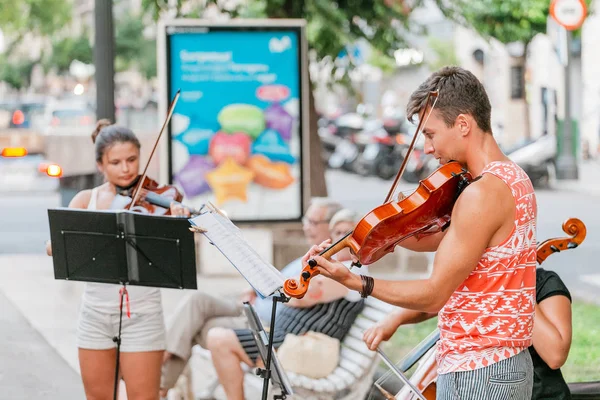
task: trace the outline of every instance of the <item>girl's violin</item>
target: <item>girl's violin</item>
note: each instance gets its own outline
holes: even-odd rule
[[[454,203],[461,192],[472,180],[471,175],[457,162],[450,162],[442,166],[425,179],[420,182],[418,188],[409,196],[399,201],[391,201],[419,134],[434,108],[438,92],[429,92],[416,132],[407,153],[383,205],[374,209],[358,222],[354,230],[319,254],[327,259],[347,246],[358,259],[360,265],[372,264],[394,250],[401,241],[412,236],[420,237],[435,233],[446,228],[450,221],[450,217]],[[290,297],[301,298],[305,295],[311,278],[319,274],[315,260],[309,260],[308,265],[303,268],[299,280],[293,279],[286,280],[283,287],[285,293]]]
[[[135,204],[131,204],[135,190],[137,187],[142,176],[140,175],[129,188],[117,188],[117,195],[113,204],[113,208],[123,208],[147,214],[160,215],[171,215],[170,207],[173,202],[180,203],[183,198],[183,196],[175,186],[169,185],[160,185],[154,180],[146,176],[141,184],[140,195]]]
[[[118,192],[113,204],[113,208],[123,209],[123,208],[148,214],[159,215],[171,215],[171,210],[170,208],[173,203],[178,204],[189,210],[190,214],[197,215],[200,211],[182,204],[181,203],[183,196],[179,190],[174,185],[160,185],[152,179],[146,176],[141,187],[141,195],[135,205],[131,206],[134,190],[141,176],[140,175],[133,185],[128,188],[117,188]]]

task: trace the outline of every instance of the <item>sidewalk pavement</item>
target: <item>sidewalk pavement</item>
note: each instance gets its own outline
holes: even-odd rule
[[[573,180],[557,180],[552,190],[564,191],[568,191],[585,195],[600,196],[600,159],[594,160],[587,160],[579,164],[579,179]]]
[[[2,311],[0,335],[4,350],[0,352],[0,385],[3,391],[1,398],[19,399],[84,399],[81,381],[75,339],[79,308],[84,282],[55,280],[51,256],[37,255],[0,255],[0,310]],[[227,293],[238,293],[248,285],[242,278],[234,276],[218,277],[198,277],[198,289],[206,293],[221,296]],[[171,314],[180,300],[192,294],[192,290],[161,289],[165,319]]]
[[[27,319],[22,315],[4,295],[0,293],[0,341],[2,345],[0,349],[0,386],[2,390],[1,398],[10,399],[83,399],[85,395],[81,383],[81,378],[29,323]]]

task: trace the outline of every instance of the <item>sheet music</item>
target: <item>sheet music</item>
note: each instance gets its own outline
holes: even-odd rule
[[[232,264],[248,282],[258,293],[261,297],[266,298],[282,288],[285,279],[281,273],[272,265],[261,258],[259,254],[253,249],[243,237],[240,230],[227,218],[217,212],[212,211],[208,211],[189,220],[192,224],[207,231],[203,233]]]

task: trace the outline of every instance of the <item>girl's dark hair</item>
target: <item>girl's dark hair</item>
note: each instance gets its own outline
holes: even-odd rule
[[[95,144],[95,154],[97,162],[101,162],[103,156],[107,149],[116,143],[125,143],[129,142],[134,144],[139,150],[141,146],[138,139],[130,129],[112,124],[109,119],[102,119],[97,122],[96,128],[91,135],[93,143]]]

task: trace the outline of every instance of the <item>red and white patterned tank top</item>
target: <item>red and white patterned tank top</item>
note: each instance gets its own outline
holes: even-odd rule
[[[487,173],[492,174],[506,183],[511,189],[516,205],[516,211],[513,231],[501,244],[486,249],[477,266],[456,290],[439,313],[438,318],[438,327],[440,331],[440,338],[437,347],[438,374],[479,369],[511,357],[528,348],[532,343],[532,332],[535,301],[536,267],[536,231],[537,205],[532,183],[524,171],[513,162],[492,162],[483,170],[482,175]]]

